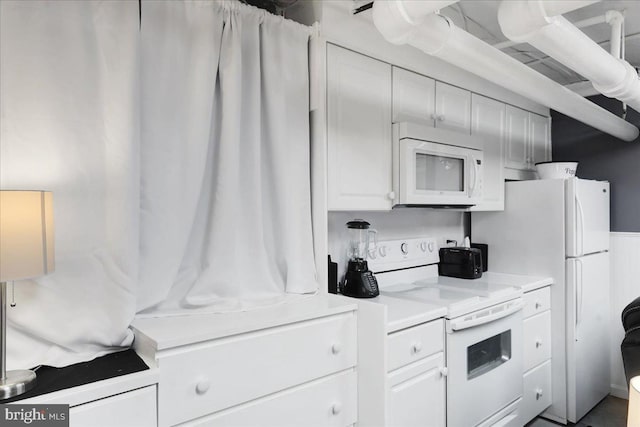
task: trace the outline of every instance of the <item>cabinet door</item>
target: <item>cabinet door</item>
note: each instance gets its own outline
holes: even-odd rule
[[[393,66],[393,122],[397,122],[408,121],[421,123],[430,126],[435,126],[435,80],[422,75],[399,68]]]
[[[482,136],[484,156],[483,179],[483,201],[471,209],[475,211],[504,210],[504,169],[503,152],[505,133],[505,104],[477,94],[472,94],[472,135]]]
[[[550,129],[549,118],[532,113],[529,113],[530,129],[530,140],[532,155],[531,167],[535,168],[535,163],[549,161],[551,160],[551,148]]]
[[[327,50],[328,166],[328,210],[389,210],[392,206],[392,179],[391,76],[391,65],[357,53],[329,44]]]
[[[444,365],[444,357],[442,351],[428,358],[398,369],[388,374],[388,399],[389,411],[386,425],[390,427],[401,427],[424,426],[437,427],[446,425],[445,413],[446,409],[445,396],[445,378],[441,372]]]
[[[471,126],[471,92],[438,81],[436,84],[436,104],[435,108],[436,118],[436,127],[458,131],[470,134]]]
[[[506,149],[505,166],[510,168],[519,169],[529,169],[531,162],[531,156],[529,144],[529,113],[514,106],[506,105]]]

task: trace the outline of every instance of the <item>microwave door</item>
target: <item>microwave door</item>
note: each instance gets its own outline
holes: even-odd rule
[[[400,195],[401,203],[406,204],[442,205],[446,204],[460,205],[468,203],[469,194],[467,190],[470,186],[472,177],[467,173],[470,163],[468,155],[457,147],[411,140],[403,140],[402,154],[400,168]]]

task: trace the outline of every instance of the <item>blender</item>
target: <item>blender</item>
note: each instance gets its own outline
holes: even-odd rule
[[[379,295],[377,280],[368,268],[366,259],[369,252],[370,236],[373,236],[373,242],[374,250],[377,243],[377,230],[371,229],[369,223],[360,219],[356,219],[346,224],[349,231],[348,267],[344,282],[341,291],[343,295],[360,298],[371,298]]]

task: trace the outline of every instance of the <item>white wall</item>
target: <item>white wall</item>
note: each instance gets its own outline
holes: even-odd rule
[[[621,313],[624,307],[634,299],[640,296],[640,233],[629,233],[611,232],[610,250],[611,270],[611,317],[610,321],[611,341],[611,389],[613,395],[626,399],[628,395],[628,389],[624,372],[620,349],[620,344],[624,337],[624,331],[621,321]]]
[[[445,246],[446,239],[455,239],[461,244],[464,237],[463,214],[462,212],[415,208],[401,208],[386,212],[330,212],[328,219],[328,248],[333,261],[339,264],[338,276],[340,280],[346,270],[348,235],[346,223],[356,218],[368,221],[374,229],[378,230],[378,240],[387,240],[418,237],[435,237],[439,247]]]

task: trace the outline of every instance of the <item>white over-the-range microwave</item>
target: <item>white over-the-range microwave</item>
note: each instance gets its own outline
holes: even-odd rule
[[[482,198],[483,176],[483,161],[482,140],[472,136],[446,130],[438,129],[414,123],[403,122],[393,124],[393,186],[396,197],[394,203],[396,207],[425,206],[429,207],[468,208],[478,203]]]

